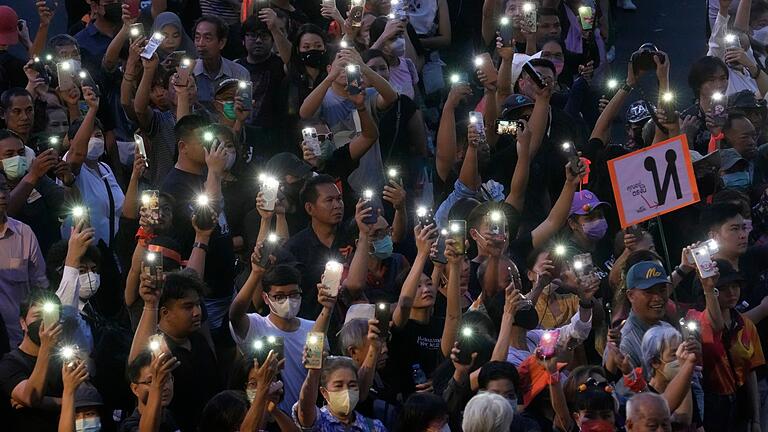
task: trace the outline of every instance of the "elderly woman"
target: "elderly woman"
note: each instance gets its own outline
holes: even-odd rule
[[[513,408],[503,396],[493,393],[481,392],[472,398],[467,404],[464,411],[464,415],[462,423],[462,428],[464,432],[508,432],[514,416]]]
[[[662,395],[666,400],[672,413],[672,423],[679,425],[687,425],[691,423],[694,409],[690,382],[701,351],[701,346],[694,333],[685,342],[682,336],[674,327],[664,326],[656,326],[649,329],[644,335],[641,346],[643,371],[648,382],[648,390]],[[693,333],[695,323],[687,323]]]
[[[308,428],[327,432],[353,429],[363,432],[387,432],[381,421],[363,416],[355,411],[363,389],[366,395],[368,388],[361,389],[358,384],[358,369],[350,357],[326,357],[322,369],[310,369],[301,389],[299,400],[292,410],[295,421],[302,428]],[[326,401],[326,405],[322,408],[317,408],[316,403],[318,390]]]

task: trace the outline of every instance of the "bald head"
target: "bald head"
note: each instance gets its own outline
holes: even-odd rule
[[[646,392],[634,395],[627,403],[626,410],[627,416],[626,425],[627,431],[634,432],[666,432],[671,431],[671,415],[666,400],[659,394]]]

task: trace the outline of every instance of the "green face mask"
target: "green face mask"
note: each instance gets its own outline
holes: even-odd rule
[[[229,101],[231,102],[224,102],[223,105],[223,113],[225,117],[229,120],[235,120],[236,118],[235,105],[234,101]]]

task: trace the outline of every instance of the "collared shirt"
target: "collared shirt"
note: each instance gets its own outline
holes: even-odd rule
[[[250,81],[250,74],[247,69],[231,60],[221,57],[221,66],[218,72],[212,73],[206,72],[202,59],[197,60],[194,70],[194,75],[196,80],[198,102],[208,102],[213,100],[218,84],[227,79],[233,78],[241,80]]]
[[[644,322],[631,311],[621,331],[621,338],[620,349],[625,355],[629,355],[634,365],[638,366],[642,364],[642,342],[645,332],[653,326],[673,327],[668,323],[663,321],[650,325]]]
[[[84,29],[77,33],[74,37],[78,43],[83,61],[83,65],[88,68],[95,68],[100,69],[101,64],[101,60],[113,38],[99,31],[92,20]]]
[[[33,287],[48,287],[48,282],[45,272],[45,263],[36,238],[33,232],[29,226],[11,217],[7,217],[5,228],[0,234],[0,311],[6,327],[11,348],[18,346],[23,337],[19,322],[19,306]]]
[[[387,432],[387,430],[381,421],[377,419],[370,419],[362,415],[355,411],[355,421],[348,425],[343,423],[329,412],[327,405],[322,408],[315,408],[317,411],[315,423],[309,427],[303,427],[299,424],[297,411],[298,407],[298,403],[293,406],[292,412],[292,416],[297,426],[304,432],[383,432]]]
[[[561,347],[572,346],[575,344],[579,344],[586,340],[592,328],[592,316],[587,322],[581,321],[580,312],[576,312],[567,324],[558,328],[559,332],[557,345]],[[527,332],[526,337],[527,351],[509,347],[507,361],[513,364],[517,367],[535,351],[540,342],[541,338],[548,330],[540,329],[534,329]]]

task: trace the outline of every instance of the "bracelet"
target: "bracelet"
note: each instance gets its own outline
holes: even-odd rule
[[[158,311],[158,308],[152,308],[144,307],[143,310],[148,311]]]
[[[206,252],[206,254],[209,250],[209,248],[207,244],[199,242],[194,242],[193,244],[193,248],[198,248]]]
[[[625,83],[621,88],[621,90],[625,91],[625,92],[629,93],[634,89],[629,84]]]

